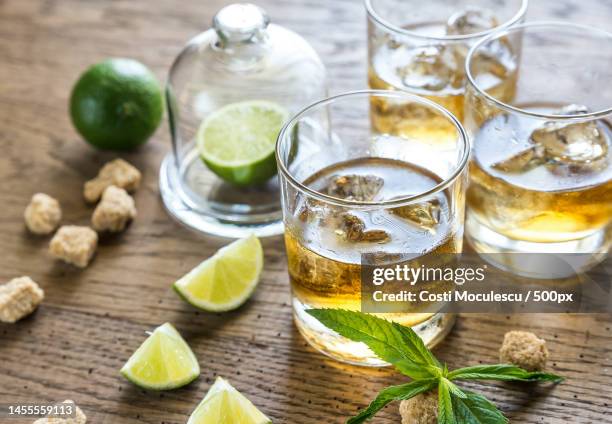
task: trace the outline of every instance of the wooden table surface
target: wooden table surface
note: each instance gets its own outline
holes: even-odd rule
[[[42,191],[59,198],[64,210],[64,223],[87,224],[92,211],[81,198],[82,183],[96,174],[99,166],[116,155],[96,151],[80,140],[72,127],[66,110],[70,88],[86,66],[110,56],[132,57],[149,65],[163,81],[172,60],[188,39],[207,27],[215,11],[228,1],[209,0],[153,1],[1,0],[0,5],[0,152],[0,280],[26,274],[38,281],[47,293],[44,303],[34,315],[14,325],[0,325],[0,402],[74,399],[94,423],[183,423],[218,374],[227,378],[277,423],[339,423],[366,405],[379,389],[404,379],[391,369],[366,369],[339,364],[318,354],[300,338],[292,323],[283,243],[281,237],[264,240],[266,261],[264,277],[254,297],[240,310],[225,314],[200,313],[179,299],[170,288],[171,282],[229,241],[192,234],[167,217],[160,200],[157,181],[160,162],[170,145],[167,124],[162,125],[151,142],[142,149],[124,156],[144,171],[144,184],[136,196],[139,217],[124,234],[103,239],[92,266],[81,271],[54,261],[47,254],[48,239],[29,236],[21,219],[24,208],[33,192]],[[516,423],[612,423],[612,320],[609,316],[521,315],[464,315],[436,353],[453,367],[495,362],[504,332],[513,329],[532,330],[549,342],[551,369],[569,379],[558,387],[496,384],[471,385],[487,394]],[[314,45],[330,70],[332,93],[365,87],[365,15],[360,0],[261,0],[274,21],[298,31]],[[195,351],[202,368],[202,376],[184,389],[153,394],[138,389],[120,377],[117,371],[145,338],[145,332],[167,321],[174,323]],[[569,1],[533,0],[531,16],[575,20],[610,29],[612,0]],[[390,406],[373,421],[380,423],[399,423],[397,405]]]

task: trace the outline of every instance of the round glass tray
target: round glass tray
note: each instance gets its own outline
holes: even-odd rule
[[[240,238],[253,233],[260,237],[277,235],[283,232],[282,214],[280,208],[280,200],[278,194],[278,183],[276,178],[270,181],[266,186],[253,189],[235,187],[221,181],[209,172],[197,156],[180,168],[175,163],[174,154],[167,154],[162,163],[159,182],[161,196],[167,210],[171,216],[190,229],[224,237]],[[191,179],[198,178],[198,184],[186,183]],[[191,192],[193,187],[199,187],[201,191],[197,193]],[[202,202],[203,197],[206,201]]]

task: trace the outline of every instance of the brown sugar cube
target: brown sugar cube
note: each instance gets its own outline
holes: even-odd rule
[[[126,161],[119,158],[105,164],[100,170],[97,177],[85,183],[84,188],[84,196],[86,200],[91,203],[95,203],[99,200],[106,188],[112,185],[122,188],[129,192],[133,192],[139,187],[141,179],[141,174],[139,170]]]
[[[544,369],[549,355],[548,351],[545,344],[545,340],[539,338],[534,334],[530,332],[520,331],[511,331],[505,334],[504,340],[500,350],[500,362],[515,365],[529,371],[538,371]]]
[[[403,400],[400,404],[399,410],[402,418],[402,424],[437,424],[438,408],[438,394],[436,389],[428,392],[420,394],[407,400]]]
[[[30,277],[25,276],[13,279],[7,283],[0,286],[0,322],[13,323],[32,313],[44,298],[44,292]]]
[[[84,226],[75,226],[67,225],[61,227],[54,236],[50,242],[49,251],[51,255],[66,262],[81,268],[86,267],[93,256],[97,247],[98,237],[97,233],[91,228]]]
[[[35,193],[32,197],[30,202],[26,208],[24,214],[25,223],[29,231],[35,234],[42,235],[46,235],[52,233],[58,226],[61,220],[62,214],[59,202],[49,195],[42,193]]]
[[[131,220],[135,218],[137,213],[133,198],[123,189],[113,185],[106,188],[103,194],[100,202],[94,211],[92,218],[92,225],[95,230],[102,231],[119,232],[123,230]]]
[[[65,400],[62,404],[73,404],[75,409],[73,417],[59,418],[61,417],[50,417],[38,419],[32,423],[34,424],[86,424],[87,418],[83,412],[79,407],[75,405],[74,401],[70,400]]]

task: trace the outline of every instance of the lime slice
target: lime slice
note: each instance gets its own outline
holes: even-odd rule
[[[170,323],[166,323],[152,331],[150,335],[133,354],[120,371],[123,376],[136,385],[149,390],[165,390],[179,388],[195,380],[200,375],[200,369],[196,358],[191,349],[178,332]]]
[[[219,376],[202,401],[196,408],[188,420],[187,424],[268,424],[272,421],[261,412],[243,395]]]
[[[250,296],[258,284],[263,265],[263,251],[259,240],[256,236],[252,235],[246,238],[237,240],[221,249],[214,255],[200,264],[176,282],[173,287],[185,300],[194,306],[207,311],[218,312],[233,310],[242,305]]]
[[[197,145],[201,158],[211,171],[227,182],[241,186],[246,186],[262,184],[277,173],[274,151],[277,137],[284,123],[288,116],[288,112],[281,106],[275,103],[266,101],[247,101],[227,105],[208,116],[201,125],[197,134]]]

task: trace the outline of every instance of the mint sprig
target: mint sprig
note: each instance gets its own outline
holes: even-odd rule
[[[507,364],[484,365],[462,368],[449,372],[446,365],[440,362],[425,345],[419,336],[410,328],[361,312],[336,309],[311,309],[307,312],[329,328],[351,340],[365,343],[379,358],[391,364],[405,375],[413,379],[410,383],[389,387],[381,391],[368,407],[347,421],[347,424],[360,424],[371,418],[391,401],[404,400],[434,389],[438,388],[438,424],[506,424],[508,421],[496,407],[482,395],[462,389],[455,384],[455,380],[490,380],[532,382],[536,381],[561,382],[563,378],[555,374],[540,372],[530,372],[519,367]]]
[[[470,391],[464,391],[466,396],[464,398],[456,397],[452,397],[453,412],[455,417],[455,421],[459,424],[491,424],[508,423],[508,419],[498,410],[494,404],[481,395]]]

